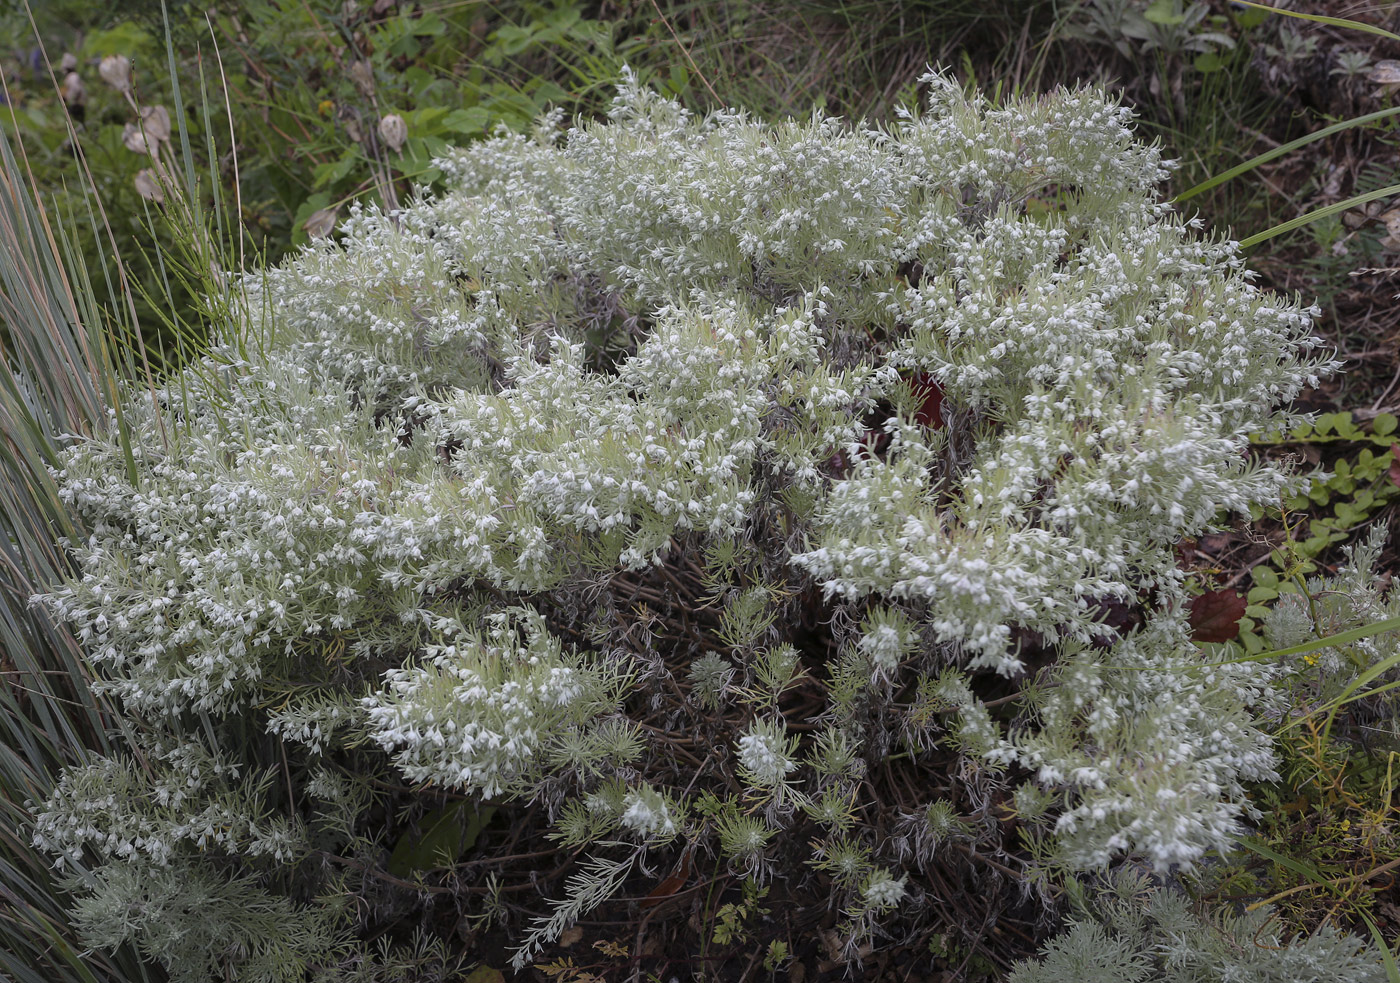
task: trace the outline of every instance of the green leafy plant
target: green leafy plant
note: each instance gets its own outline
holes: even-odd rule
[[[929,940],[928,949],[929,954],[969,981],[983,981],[996,979],[1004,974],[998,973],[998,967],[983,953],[967,945],[954,941],[943,935],[936,935]]]
[[[1223,28],[1227,25],[1225,18],[1212,14],[1208,3],[1177,0],[1089,0],[1077,9],[1068,31],[1069,35],[1112,45],[1125,58],[1158,54],[1168,58],[1194,55],[1197,68],[1207,72],[1219,68],[1220,52],[1235,48],[1235,38]]]
[[[750,929],[748,923],[755,918],[769,913],[770,909],[759,906],[768,893],[768,888],[759,885],[751,879],[746,879],[742,884],[743,897],[741,901],[725,903],[716,911],[711,940],[715,945],[733,945],[747,941]]]
[[[768,944],[762,965],[765,970],[771,973],[779,971],[790,959],[789,945],[784,941],[775,939]]]
[[[1241,640],[1249,652],[1263,651],[1266,642],[1256,626],[1267,616],[1267,606],[1282,594],[1306,594],[1305,579],[1317,573],[1322,555],[1349,540],[1387,506],[1400,499],[1399,469],[1396,465],[1396,417],[1388,413],[1378,414],[1365,430],[1358,426],[1349,411],[1322,414],[1284,434],[1260,435],[1253,439],[1258,446],[1284,448],[1303,445],[1328,450],[1331,470],[1313,477],[1308,488],[1283,502],[1280,518],[1285,537],[1281,545],[1271,550],[1263,562],[1251,567],[1246,618],[1241,627]]]

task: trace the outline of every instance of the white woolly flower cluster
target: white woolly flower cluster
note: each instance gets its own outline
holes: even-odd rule
[[[541,774],[541,748],[615,706],[611,694],[622,681],[602,666],[584,666],[566,657],[536,611],[523,610],[489,616],[485,635],[469,635],[453,644],[428,650],[429,665],[387,672],[384,689],[364,699],[370,737],[393,756],[394,764],[413,782],[434,782],[490,796],[519,789],[524,779]]]
[[[35,816],[33,845],[56,855],[58,866],[85,864],[87,849],[105,861],[166,866],[179,855],[193,851],[269,858],[287,864],[301,857],[307,849],[305,832],[294,818],[269,813],[262,803],[274,772],[240,778],[241,766],[224,755],[192,740],[184,743],[146,746],[141,764],[129,759],[103,759],[65,771],[49,800]]]
[[[864,902],[869,908],[879,911],[894,907],[906,896],[906,877],[894,877],[887,869],[879,868],[868,877],[862,887],[861,891]]]
[[[797,762],[792,759],[793,740],[784,734],[782,724],[772,719],[754,720],[747,733],[738,738],[736,746],[739,763],[752,783],[761,788],[774,788],[782,784],[797,767]]]
[[[623,809],[619,818],[622,825],[643,837],[669,837],[677,832],[676,817],[670,804],[662,793],[648,785],[627,791],[622,803]]]
[[[863,631],[858,644],[860,651],[869,661],[874,673],[888,677],[895,674],[901,661],[915,652],[918,640],[915,627],[903,613],[895,609],[884,608],[872,610],[862,627]]]
[[[393,473],[413,467],[415,455],[376,431],[367,412],[347,407],[344,394],[326,390],[326,377],[317,369],[278,360],[230,388],[217,426],[208,418],[154,420],[149,401],[133,400],[127,418],[144,436],[130,447],[136,474],[129,473],[120,441],[77,443],[57,478],[62,500],[93,532],[72,550],[84,575],[42,599],[57,616],[68,621],[103,674],[99,685],[119,696],[131,711],[144,715],[176,715],[190,711],[226,712],[245,703],[276,664],[331,657],[367,618],[414,611],[416,605],[379,587],[372,561],[392,551],[403,558],[404,543],[368,545],[357,530],[373,512],[392,509]],[[394,650],[415,633],[392,616],[378,642],[360,636],[353,649],[361,657]],[[206,390],[207,380],[192,379],[185,393],[162,396],[197,408],[215,395]]]

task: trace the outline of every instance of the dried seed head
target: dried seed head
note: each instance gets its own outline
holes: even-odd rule
[[[141,114],[141,126],[144,130],[148,138],[158,143],[169,139],[171,134],[171,121],[168,111],[161,105],[142,107]]]
[[[345,127],[347,135],[353,143],[358,143],[362,142],[363,136],[358,120],[354,117],[346,118]]]
[[[352,80],[360,91],[367,96],[374,92],[374,80],[372,67],[367,60],[356,60],[349,66],[349,73]]]
[[[85,86],[80,76],[75,71],[69,71],[65,76],[61,88],[61,93],[65,104],[71,107],[81,106],[85,104],[86,98]]]
[[[67,73],[73,72],[78,67],[78,57],[71,52],[65,52],[60,61],[59,68],[60,72]]]
[[[304,227],[309,237],[313,239],[323,238],[328,235],[334,227],[337,215],[337,210],[333,208],[324,208],[312,213],[304,222]]]
[[[1370,81],[1381,85],[1375,94],[1378,99],[1394,93],[1400,86],[1400,61],[1386,59],[1377,62],[1370,70],[1368,77]]]
[[[381,119],[378,126],[378,132],[382,140],[395,152],[399,152],[407,139],[408,131],[406,122],[397,114],[388,114]]]
[[[1372,66],[1368,75],[1370,81],[1383,85],[1400,84],[1400,61],[1387,59],[1379,61]]]
[[[166,199],[161,179],[157,171],[151,168],[145,168],[138,172],[133,180],[137,191],[145,200],[161,203]]]
[[[152,136],[144,132],[135,124],[127,123],[123,131],[123,144],[132,152],[148,155],[153,157],[157,155],[160,143]]]
[[[99,73],[103,80],[122,93],[129,93],[131,89],[131,62],[125,55],[109,55],[102,59],[99,66]]]

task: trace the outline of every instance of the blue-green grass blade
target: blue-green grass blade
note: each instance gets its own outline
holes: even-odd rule
[[[1274,660],[1307,654],[1324,649],[1343,645],[1393,631],[1400,631],[1400,616],[1375,622],[1353,629],[1316,639],[1296,646],[1257,653],[1236,658],[1198,664],[1193,666],[1171,667],[1111,665],[1104,667],[1122,671],[1144,671],[1151,672],[1192,670],[1226,666],[1252,662]]]
[[[1378,199],[1391,197],[1400,193],[1400,184],[1394,184],[1369,193],[1352,197],[1340,202],[1311,211],[1268,229],[1240,240],[1240,247],[1247,248],[1316,221]]]
[[[1237,841],[1240,846],[1291,871],[1300,875],[1311,883],[1320,885],[1326,881],[1326,877],[1314,867],[1275,851],[1254,839],[1243,838]]]
[[[1381,956],[1389,983],[1400,983],[1400,967],[1397,963],[1394,953],[1372,916],[1363,909],[1358,909],[1357,913],[1367,925],[1379,952]]]
[[[1178,204],[1193,198],[1275,159],[1288,154],[1302,147],[1342,131],[1386,119],[1400,114],[1400,107],[1393,107],[1336,123],[1300,138],[1281,145],[1218,174],[1176,196],[1173,201]]]
[[[1233,0],[1241,5],[1288,17],[1360,31],[1400,42],[1400,36],[1376,26],[1345,18],[1288,10],[1248,0]]]

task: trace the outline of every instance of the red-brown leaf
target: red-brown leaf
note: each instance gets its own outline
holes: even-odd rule
[[[642,907],[653,907],[675,894],[683,887],[690,873],[690,855],[687,851],[682,857],[680,866],[669,876],[661,881],[653,890],[649,892],[641,902]]]
[[[1238,635],[1240,621],[1244,617],[1247,604],[1246,598],[1235,590],[1215,590],[1206,592],[1192,599],[1189,606],[1189,621],[1193,640],[1197,642],[1212,642],[1217,643],[1230,641]]]
[[[942,410],[944,391],[934,376],[926,372],[914,372],[908,377],[908,381],[919,404],[914,416],[917,423],[930,429],[938,429],[944,425]]]
[[[1387,472],[1389,480],[1398,487],[1400,487],[1400,444],[1394,444],[1391,449],[1392,461]]]

